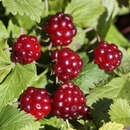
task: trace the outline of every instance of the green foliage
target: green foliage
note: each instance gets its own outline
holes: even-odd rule
[[[90,88],[94,88],[99,84],[102,82],[107,81],[110,76],[110,75],[106,73],[98,67],[98,65],[92,63],[86,64],[88,63],[84,63],[84,66],[81,73],[80,73],[78,77],[73,80],[74,83],[79,86],[84,93],[88,93]]]
[[[43,128],[40,123],[41,122],[36,121],[38,122],[33,122],[35,121],[32,122],[27,125],[26,125],[21,129],[19,130],[38,130],[42,128]]]
[[[124,6],[121,8],[120,9],[118,13],[120,15],[124,15],[129,13],[129,8],[128,8]]]
[[[19,26],[24,28],[24,30],[29,30],[29,32],[36,23],[34,22],[36,21],[32,21],[29,16],[23,15],[24,16],[19,15],[15,15],[17,16],[15,17],[19,24]],[[17,34],[16,32],[15,36]],[[14,31],[13,30],[13,32],[14,32]]]
[[[46,127],[49,126],[53,128],[53,129],[58,128],[56,129],[67,130],[67,125],[65,121],[59,118],[55,117],[52,117],[48,119],[43,119],[39,121]]]
[[[115,16],[128,14],[130,11],[130,0],[110,0],[0,0],[0,46],[0,130],[83,130],[87,129],[94,130],[122,130],[126,126],[130,124],[130,54],[130,43],[114,24],[118,17]],[[40,26],[44,26],[44,22],[48,19],[50,15],[57,13],[58,12],[64,12],[73,16],[74,23],[77,29],[77,35],[73,39],[72,43],[68,47],[72,49],[81,56],[84,62],[84,65],[82,71],[79,76],[72,80],[75,84],[79,86],[86,96],[86,104],[91,107],[89,114],[91,115],[80,119],[71,119],[67,122],[52,115],[52,113],[38,121],[34,121],[34,117],[22,111],[19,111],[19,106],[13,103],[19,101],[20,96],[27,87],[34,86],[37,88],[46,88],[51,94],[61,82],[60,80],[57,85],[55,83],[56,79],[56,75],[51,75],[53,67],[54,67],[51,58],[52,51],[57,48],[60,49],[63,47],[52,47],[52,50],[47,50],[49,44],[51,43],[51,38],[49,42],[46,40],[48,36],[40,28]],[[42,47],[41,51],[42,55],[40,59],[33,63],[26,65],[12,63],[11,56],[13,50],[10,49],[16,41],[16,40],[21,34],[23,28],[24,30],[24,34],[35,35]],[[98,43],[97,41],[91,42],[98,37],[102,40],[118,45],[123,54],[123,58],[119,67],[112,72],[108,72],[101,70],[97,64],[93,63],[94,53],[92,52]],[[90,32],[85,31],[87,28],[91,30]],[[88,120],[91,116],[93,120]]]
[[[68,2],[68,0],[48,0],[48,4],[49,8],[48,6],[49,10],[49,14],[54,14],[58,12],[62,12],[65,6]],[[57,7],[57,5],[58,5],[58,6]]]
[[[124,126],[121,124],[113,122],[109,122],[105,124],[100,128],[98,129],[100,130],[123,130]]]
[[[126,74],[130,73],[130,50],[129,48],[126,52],[126,50],[122,48],[120,48],[123,53],[123,56],[121,64],[116,70],[115,72],[119,74],[119,75],[122,74]]]
[[[129,83],[130,85],[130,80],[127,80],[127,77],[119,77],[121,78],[116,78],[112,79],[109,83],[104,86],[95,88],[96,89],[91,90],[89,95],[88,95],[86,99],[87,99],[87,105],[91,106],[94,103],[100,99],[105,98],[111,99],[120,98],[118,97],[126,99],[130,102],[130,90]]]
[[[117,12],[118,8],[117,1],[113,0],[102,0],[102,3],[105,8],[105,9],[104,13],[100,16],[99,21],[97,27],[97,32],[99,36],[100,36],[102,40],[104,40],[111,24],[113,19]]]
[[[27,15],[28,16],[33,20],[38,21],[36,22],[40,22],[40,18],[42,14],[42,9],[43,11],[44,6],[43,2],[40,0],[34,1],[36,0],[25,0],[27,1],[23,0],[10,0],[12,1],[8,0],[2,0],[2,2],[4,6],[4,8],[5,6],[7,10],[10,14],[10,12],[14,15],[19,14],[23,16],[23,15]]]
[[[0,113],[0,130],[19,130],[24,127],[28,126],[32,126],[31,125],[34,121],[34,117],[28,114],[27,114],[23,111],[19,111],[16,107],[8,105],[2,109]],[[23,128],[22,130],[24,130]]]
[[[10,58],[10,54],[8,50],[9,47],[7,43],[3,40],[1,40],[0,43],[0,82],[2,82],[7,75],[11,70],[11,68],[12,68],[14,64],[11,62]]]
[[[99,0],[72,0],[67,6],[65,10],[65,13],[71,14],[72,15],[74,19],[74,23],[81,27],[87,27],[92,26],[90,27],[95,27],[98,21],[99,16],[104,12],[104,8],[101,4],[101,1]]]
[[[8,24],[8,28],[7,29],[9,34],[12,38],[16,38],[17,36],[17,39],[20,35],[21,31],[21,26],[20,28],[17,24],[13,24],[12,20],[10,20]],[[24,32],[26,35],[26,30],[24,28]]]
[[[8,104],[10,102],[14,100],[14,98],[18,98],[22,91],[27,88],[31,81],[34,80],[34,79],[36,75],[36,69],[34,63],[26,65],[23,65],[25,66],[18,64],[17,63],[11,72],[5,80],[0,86],[0,104],[1,108],[0,109],[4,106]]]
[[[130,123],[130,106],[127,101],[127,100],[122,99],[118,99],[114,101],[114,102],[110,107],[110,112],[109,110],[110,117],[112,121],[126,125],[129,125]]]
[[[110,108],[110,104],[111,105],[113,101],[110,99],[104,98],[97,101],[97,102],[92,104],[90,111],[90,115],[92,116],[94,124],[99,128],[100,127],[105,123],[109,122],[110,120],[110,118],[108,112]]]
[[[2,39],[6,38],[4,39],[8,38],[8,33],[3,23],[2,22],[1,20],[0,23],[0,38],[4,38]]]
[[[114,25],[110,25],[112,26],[110,27],[106,37],[105,40],[111,43],[117,44],[118,45],[122,47],[130,47],[130,42],[120,33]]]
[[[72,42],[69,46],[69,48],[73,49],[75,51],[81,48],[84,43],[85,37],[85,32],[82,28],[78,27],[77,28],[77,33],[75,37],[74,37]]]
[[[36,76],[34,81],[32,82],[30,86],[34,86],[38,88],[45,88],[45,87],[47,84],[47,79],[46,74],[48,70],[47,68],[46,70],[39,75]]]

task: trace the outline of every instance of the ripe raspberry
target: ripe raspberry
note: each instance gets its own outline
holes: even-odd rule
[[[40,88],[28,87],[27,89],[22,95],[20,99],[20,109],[25,111],[26,112],[31,114],[34,115],[37,120],[38,120],[47,115],[48,115],[51,110],[51,101],[49,96],[46,90],[47,89],[41,88]]]
[[[106,42],[100,42],[97,47],[94,51],[95,56],[94,60],[98,65],[99,63],[99,66],[100,68],[111,72],[112,71],[120,65],[122,57],[122,53],[115,44],[109,44]]]
[[[72,38],[76,35],[77,31],[72,21],[73,21],[72,16],[71,16],[67,14],[62,13],[58,13],[55,15],[51,16],[45,25],[44,24],[43,30],[47,33],[49,34],[52,39],[52,42],[54,46],[65,46],[69,45],[72,41]]]
[[[13,51],[12,58],[15,63],[18,62],[22,64],[27,64],[33,62],[35,60],[39,59],[41,55],[41,47],[39,43],[37,42],[37,38],[35,36],[21,35],[18,39],[16,43],[15,43],[13,47]]]
[[[52,55],[52,61],[56,62],[56,64],[54,68],[54,70],[58,77],[61,81],[65,81],[70,80],[78,76],[78,75],[81,71],[83,66],[83,61],[79,56],[79,55],[72,51],[72,50],[68,48],[64,48],[60,50],[58,50],[58,49],[53,52]]]
[[[59,89],[53,94],[52,99],[52,111],[53,115],[57,115],[55,116],[60,117],[64,119],[71,118],[76,118],[80,116],[86,116],[88,112],[88,108],[85,104],[86,100],[85,97],[79,87],[70,82],[66,82],[66,83],[60,85]]]

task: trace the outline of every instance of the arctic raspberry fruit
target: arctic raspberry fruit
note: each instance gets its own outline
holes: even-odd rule
[[[47,115],[48,115],[51,110],[51,100],[46,90],[47,89],[42,88],[28,87],[27,89],[22,95],[20,99],[20,109],[25,111],[26,112],[31,114],[34,115],[37,120],[38,120]]]
[[[110,72],[112,71],[120,65],[122,57],[122,53],[115,44],[109,44],[106,42],[100,42],[97,47],[94,51],[95,56],[94,60],[98,65],[99,63],[99,67],[102,69],[107,70],[105,71],[110,71]]]
[[[45,32],[49,34],[52,40],[52,44],[55,46],[65,46],[69,45],[72,41],[72,38],[76,35],[77,31],[73,23],[73,21],[72,16],[71,16],[67,14],[62,13],[58,13],[55,15],[51,16],[44,26],[43,29]]]
[[[68,48],[64,48],[60,50],[58,50],[58,49],[53,52],[52,55],[52,61],[54,61],[56,63],[54,67],[54,70],[57,75],[59,80],[64,81],[70,80],[78,76],[78,75],[81,71],[83,66],[83,61],[79,56],[79,55],[72,51],[72,50]]]
[[[18,62],[22,64],[28,64],[34,61],[35,60],[39,59],[41,55],[41,45],[37,42],[37,38],[35,36],[21,35],[18,39],[16,43],[14,43],[13,49],[12,60],[16,63]]]
[[[85,97],[79,87],[70,82],[66,82],[66,83],[60,85],[59,89],[53,94],[52,99],[52,111],[53,115],[57,115],[56,116],[64,119],[71,118],[76,118],[80,116],[87,116],[88,112],[88,111],[87,107],[88,108],[85,104],[86,100]]]

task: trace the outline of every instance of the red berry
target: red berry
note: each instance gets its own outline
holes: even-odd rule
[[[81,110],[80,115],[86,117],[84,116],[88,115],[89,107],[88,107],[84,105]]]
[[[81,91],[79,87],[70,82],[66,82],[66,83],[60,85],[59,89],[53,94],[52,99],[53,99],[52,102],[52,110],[53,114],[64,119],[71,118],[75,118],[79,116],[86,116],[88,111],[87,110],[87,106],[85,104],[86,100],[84,96],[82,91]]]
[[[52,39],[52,42],[54,46],[65,46],[69,45],[72,41],[72,38],[76,35],[77,31],[72,21],[73,19],[71,18],[73,17],[67,14],[62,13],[58,13],[55,15],[51,16],[47,22],[44,26],[43,29],[45,32],[49,34]]]
[[[98,65],[99,63],[99,67],[102,69],[107,70],[105,71],[110,71],[110,72],[112,71],[120,65],[122,57],[122,53],[115,44],[109,44],[106,42],[100,42],[97,47],[94,51],[95,56],[94,60]]]
[[[83,66],[83,61],[79,56],[79,55],[72,51],[72,50],[68,48],[64,48],[60,50],[58,50],[58,49],[53,52],[52,55],[52,61],[56,62],[56,64],[54,68],[54,70],[58,77],[61,81],[65,81],[70,80],[78,76],[78,75],[81,71]]]
[[[41,47],[39,43],[37,42],[37,38],[34,36],[30,36],[23,34],[25,35],[21,35],[18,39],[16,43],[15,43],[13,47],[13,51],[12,58],[15,63],[19,62],[19,63],[23,64],[27,64],[33,62],[35,60],[39,59],[41,55]]]
[[[22,95],[20,99],[20,106],[21,110],[25,110],[24,111],[33,115],[34,115],[37,120],[38,120],[47,115],[48,115],[51,110],[51,101],[49,96],[46,90],[47,89],[41,88],[28,87],[27,89]]]
[[[58,51],[60,50],[57,49],[55,50],[54,50],[51,56],[51,57],[53,61],[53,62],[57,62],[58,58]]]

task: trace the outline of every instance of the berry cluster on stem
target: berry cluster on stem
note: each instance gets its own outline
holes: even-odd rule
[[[88,114],[89,107],[85,105],[86,99],[83,93],[78,86],[70,81],[78,76],[82,70],[83,66],[83,61],[78,54],[69,48],[65,47],[71,43],[73,39],[77,32],[78,31],[73,23],[73,19],[70,15],[62,13],[56,13],[56,15],[51,16],[45,24],[42,30],[50,36],[52,45],[56,47],[58,46],[62,46],[62,49],[56,49],[52,52],[51,57],[52,61],[55,65],[54,66],[54,71],[60,81],[61,80],[64,84],[60,84],[58,90],[53,93],[51,97],[48,94],[46,89],[42,88],[37,89],[34,87],[28,87],[26,91],[21,95],[20,102],[20,108],[26,112],[31,114],[35,116],[37,121],[38,120],[47,115],[52,110],[53,115],[64,119],[82,117],[87,116]],[[18,39],[16,43],[14,44],[12,58],[15,63],[28,64],[40,58],[41,54],[41,46],[38,42],[36,36],[30,36],[23,34]],[[106,42],[99,42],[98,46],[94,50],[94,62],[98,64],[101,69],[108,71],[112,71],[120,65],[122,57],[122,53],[115,44],[109,44]]]

